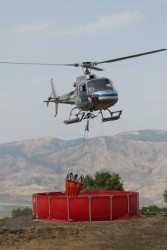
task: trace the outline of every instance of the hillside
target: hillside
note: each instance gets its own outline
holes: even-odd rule
[[[119,173],[124,182],[124,186],[126,190],[139,191],[140,195],[140,205],[156,204],[164,206],[162,194],[167,187],[167,131],[149,130],[127,132],[109,137],[104,136],[86,140],[83,144],[83,139],[67,141],[55,138],[43,138],[0,144],[0,210],[9,204],[18,206],[18,204],[31,205],[31,194],[36,192],[59,191],[64,190],[64,180],[68,171],[71,170],[84,174],[93,174],[98,170],[107,170]]]
[[[167,218],[162,216],[156,216],[152,217],[143,217],[140,219],[135,220],[104,222],[94,222],[62,223],[52,223],[33,221],[27,218],[21,217],[9,220],[6,225],[0,228],[0,250],[9,250],[18,249],[22,250],[29,249],[34,250],[41,249],[39,250],[65,249],[74,250],[78,249],[82,250],[89,249],[95,249],[99,250],[104,249],[126,249],[130,250],[139,249],[145,250],[152,249],[166,249],[167,243],[167,236],[166,238],[167,230],[166,224],[167,222]]]

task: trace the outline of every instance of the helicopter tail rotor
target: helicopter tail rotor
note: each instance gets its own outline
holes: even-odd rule
[[[52,90],[51,94],[53,97],[55,101],[57,98],[58,98],[56,90],[54,84],[53,79],[51,79],[51,86]],[[55,102],[55,115],[54,116],[56,117],[58,113],[58,104],[59,103]]]
[[[56,117],[58,113],[58,103],[55,103],[55,113],[54,117]]]
[[[57,94],[54,86],[53,79],[50,80],[51,84],[51,93],[49,97],[48,96],[47,106],[48,106],[50,101],[54,99],[52,98],[56,99],[57,98]]]
[[[47,107],[48,107],[50,102],[54,102],[55,104],[55,118],[57,116],[58,112],[58,102],[55,101],[59,99],[58,98],[55,87],[53,81],[53,79],[51,79],[50,83],[51,81],[51,90],[52,88],[51,92],[50,96],[49,96],[47,101],[43,101],[46,102]]]

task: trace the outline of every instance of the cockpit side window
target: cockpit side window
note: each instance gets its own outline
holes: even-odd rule
[[[106,78],[105,81],[106,89],[109,90],[113,91],[114,89],[112,83],[109,79]]]
[[[93,80],[91,81],[89,81],[88,84],[88,92],[91,93],[94,91],[95,91],[95,81]]]
[[[81,93],[86,92],[86,86],[87,85],[83,84],[79,86],[79,92]]]

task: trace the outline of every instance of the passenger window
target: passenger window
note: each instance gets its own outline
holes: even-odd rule
[[[86,92],[86,85],[82,85],[79,87],[79,91],[82,92]]]

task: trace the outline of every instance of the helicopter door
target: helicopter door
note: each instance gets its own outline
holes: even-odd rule
[[[86,84],[81,84],[79,87],[79,93],[82,94],[86,93]]]
[[[81,100],[81,102],[85,103],[88,102],[88,98],[87,93],[86,83],[83,83],[79,85],[79,93]]]

